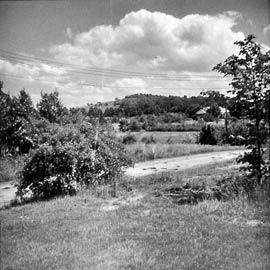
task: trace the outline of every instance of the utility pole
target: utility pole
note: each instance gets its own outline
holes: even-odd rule
[[[226,100],[225,107],[225,129],[226,139],[226,143],[228,143],[228,100]]]
[[[270,90],[267,90],[266,97],[266,114],[267,116],[266,115],[268,122],[268,160],[270,163]]]

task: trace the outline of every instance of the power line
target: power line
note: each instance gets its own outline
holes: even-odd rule
[[[9,52],[5,50],[0,49],[0,51],[4,52],[4,53],[18,57],[20,57],[26,60],[29,59],[34,61],[38,60],[38,61],[51,63],[56,64],[64,65],[76,68],[85,69],[95,71],[99,71],[116,73],[125,74],[134,74],[152,76],[167,76],[170,74],[166,73],[159,73],[143,72],[123,71],[124,70],[108,69],[96,68],[78,65],[60,62],[55,61],[37,57],[27,56],[20,54],[12,52]],[[217,75],[207,74],[203,76],[217,77],[221,77]],[[176,75],[181,77],[182,76],[186,77],[190,75]],[[202,76],[200,75],[199,75],[200,77]]]
[[[106,69],[88,67],[84,66],[65,63],[50,60],[46,59],[29,56],[23,56],[25,55],[15,53],[0,49],[0,51],[9,55],[0,55],[1,58],[14,60],[21,63],[29,62],[32,63],[47,63],[56,65],[65,66],[72,69],[71,72],[91,75],[102,76],[106,75],[106,76],[115,78],[126,76],[134,76],[141,77],[146,79],[163,80],[173,81],[177,80],[181,80],[194,81],[194,79],[189,79],[192,77],[202,78],[200,81],[206,78],[211,78],[211,80],[220,80],[224,77],[209,74],[201,75],[196,74],[191,76],[189,75],[174,75],[166,73],[161,73],[139,72],[135,72],[118,70]]]
[[[186,77],[181,78],[177,78],[169,77],[171,78],[159,77],[145,76],[141,76],[139,77],[145,79],[149,80],[168,81],[206,81],[206,79],[207,79],[207,82],[212,81],[219,81],[223,78],[212,79],[214,78],[209,79],[207,78],[195,79],[190,78]],[[95,71],[88,71],[71,68],[69,71],[69,72],[77,74],[82,74],[86,75],[99,76],[103,77],[104,76],[112,78],[122,78],[125,76],[127,76],[127,74],[121,74],[123,75],[117,74],[113,74],[102,72],[102,73]],[[18,63],[27,64],[24,62],[28,60],[21,60],[21,59],[9,56],[8,57],[6,56],[0,55],[0,59],[9,59],[16,60]],[[138,77],[140,76],[135,76]]]
[[[90,86],[100,88],[107,88],[126,89],[157,89],[164,90],[162,89],[168,90],[166,89],[171,90],[175,89],[178,90],[203,90],[229,90],[229,89],[214,87],[192,87],[194,88],[189,87],[185,87],[181,86],[177,87],[164,87],[160,86],[158,87],[152,86],[154,87],[147,86],[149,87],[131,86],[119,86],[109,85],[90,83],[77,83],[77,85],[84,86]],[[0,73],[0,75],[5,76],[6,76],[18,79],[27,80],[27,78],[23,76],[7,74],[5,73]],[[30,77],[33,79],[38,82],[48,82],[48,81],[37,79],[34,77]]]
[[[196,81],[206,81],[206,79],[207,79],[207,83],[209,81],[219,81],[223,78],[212,79],[214,78],[208,79],[209,78],[193,79],[189,77],[184,77],[180,78],[174,77],[167,78],[163,77],[141,76],[135,76],[138,77],[148,80],[168,81],[191,81],[189,82]],[[69,72],[77,74],[91,75],[94,76],[104,77],[104,76],[112,78],[122,78],[125,76],[131,76],[126,74],[119,75],[121,74],[112,74],[104,72],[101,73],[96,71],[88,71],[83,69],[79,70],[81,69],[70,68]],[[6,56],[0,55],[0,59],[7,59],[16,60],[18,63],[27,64],[24,62],[28,60],[12,57],[10,56]]]

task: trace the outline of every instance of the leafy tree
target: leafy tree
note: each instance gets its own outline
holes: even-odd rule
[[[2,91],[3,83],[0,83],[0,156],[5,152],[14,155],[24,153],[28,153],[30,149],[34,147],[34,143],[32,139],[33,132],[33,128],[32,123],[31,114],[34,110],[30,96],[23,90],[20,92],[19,97],[13,97],[7,94]]]
[[[215,130],[213,126],[209,124],[203,127],[200,133],[200,135],[199,140],[200,144],[204,144],[215,145],[217,144],[217,139],[215,135]]]
[[[213,104],[207,111],[207,113],[211,114],[212,116],[213,114],[213,117],[217,118],[219,117],[221,112],[219,106],[217,104]]]
[[[128,130],[128,126],[129,124],[127,120],[128,119],[122,118],[124,119],[120,119],[119,124],[119,130],[123,132],[127,131]]]
[[[51,93],[45,93],[41,92],[41,100],[37,105],[38,110],[41,116],[45,118],[51,122],[51,123],[56,122],[60,123],[62,117],[67,109],[64,107],[59,98],[59,92],[55,91]]]
[[[228,101],[228,97],[226,97],[223,93],[222,95],[219,91],[209,90],[207,91],[205,91],[201,92],[201,94],[205,99],[206,104],[208,104],[210,106],[216,105],[219,106],[226,107]]]
[[[255,42],[253,35],[249,35],[243,40],[234,43],[240,47],[239,56],[233,55],[229,57],[222,63],[217,64],[213,69],[224,74],[226,76],[232,76],[232,81],[230,84],[233,88],[232,93],[235,94],[238,103],[242,104],[242,108],[245,108],[245,115],[250,119],[249,134],[247,142],[251,146],[252,150],[251,152],[245,154],[241,161],[249,163],[248,170],[251,176],[255,176],[258,182],[261,183],[264,162],[262,158],[263,150],[262,146],[265,142],[266,136],[265,128],[263,121],[267,117],[263,110],[266,98],[266,90],[270,82],[270,51],[263,53],[260,45]]]
[[[26,93],[25,89],[24,89],[20,91],[18,98],[18,100],[20,107],[21,114],[25,117],[27,117],[32,114],[35,110],[30,96]]]
[[[228,104],[228,109],[230,113],[230,116],[235,117],[239,119],[240,117],[244,117],[246,115],[247,107],[246,109],[247,104],[244,103],[236,97],[233,97],[229,99]]]

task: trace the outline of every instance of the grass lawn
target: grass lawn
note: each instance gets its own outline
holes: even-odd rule
[[[262,195],[259,200],[251,201],[245,198],[239,198],[228,202],[208,201],[201,202],[197,205],[187,205],[181,206],[174,204],[168,199],[154,196],[154,191],[173,185],[189,181],[214,181],[216,177],[220,177],[234,172],[235,168],[231,167],[227,163],[222,169],[211,166],[176,174],[165,174],[157,176],[150,176],[139,179],[123,179],[119,184],[119,197],[115,199],[109,198],[105,199],[93,195],[93,192],[86,191],[76,196],[55,199],[50,201],[28,204],[0,211],[1,225],[1,269],[94,269],[158,269],[162,270],[169,269],[215,269],[243,269],[247,270],[264,269],[270,269],[270,258],[269,201]],[[95,193],[99,193],[106,197],[107,188],[100,188]],[[259,220],[264,223],[254,224],[254,220]]]

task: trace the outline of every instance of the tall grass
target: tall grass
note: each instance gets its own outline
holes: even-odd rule
[[[193,154],[205,153],[210,152],[230,150],[239,149],[239,147],[235,147],[227,145],[210,145],[188,144],[179,143],[171,144],[166,143],[164,144],[159,143],[153,144],[146,144],[138,142],[130,145],[126,145],[126,149],[130,154],[133,158],[135,162],[151,160],[162,158],[166,158],[182,156]]]
[[[148,138],[153,137],[156,142],[164,144],[165,143],[169,143],[173,144],[178,143],[197,143],[199,135],[199,132],[193,131],[188,132],[160,131],[143,131],[139,132],[131,132],[130,134],[134,136],[134,138],[138,141],[142,141],[143,138]],[[125,133],[118,133],[118,137],[123,137]]]

